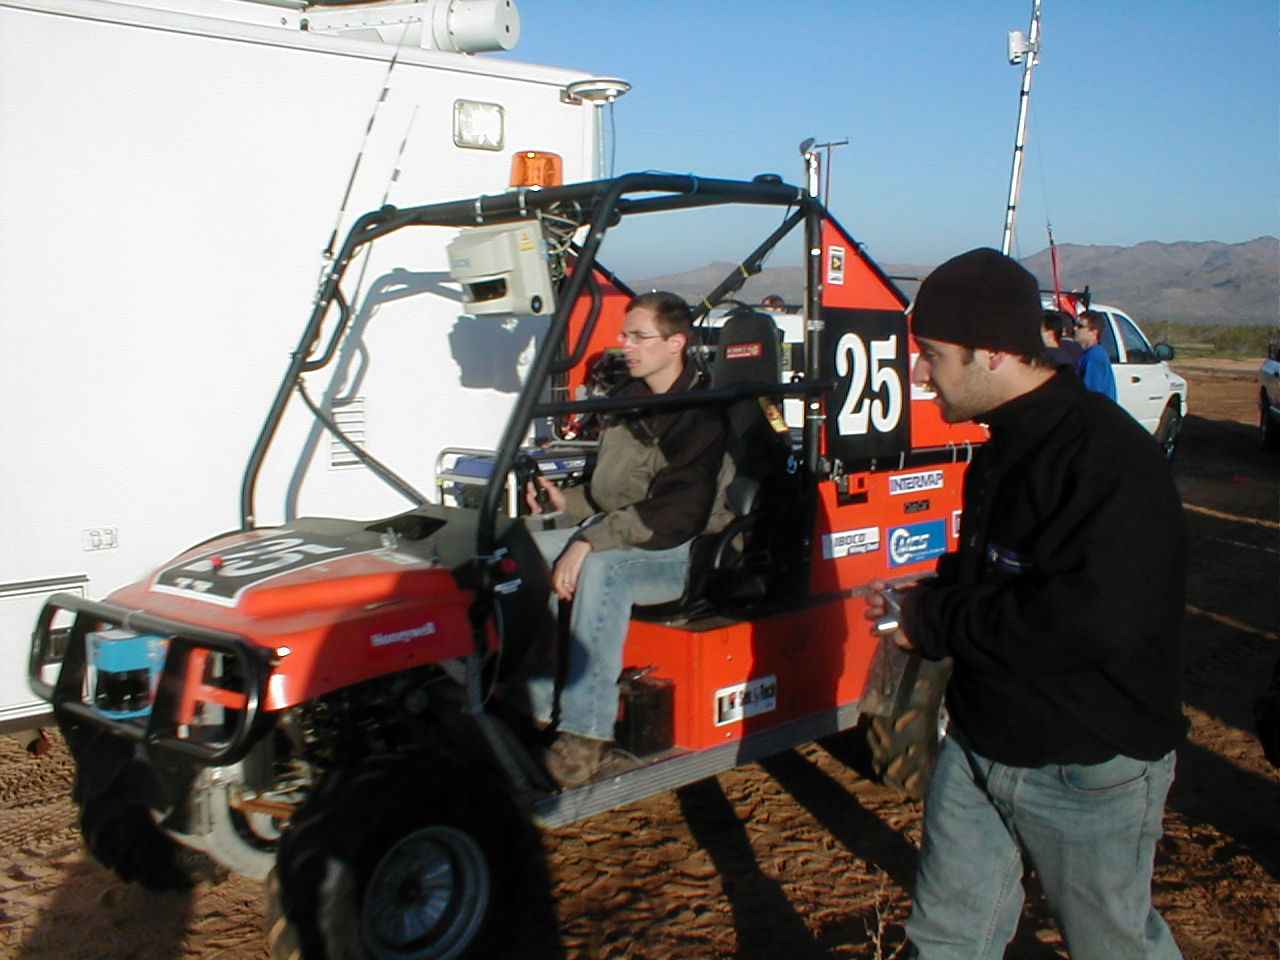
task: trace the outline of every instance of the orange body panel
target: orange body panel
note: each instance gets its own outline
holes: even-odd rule
[[[235,605],[229,606],[155,591],[150,580],[124,587],[108,597],[111,603],[189,624],[242,635],[252,644],[271,653],[274,662],[263,710],[279,710],[359,682],[401,670],[463,656],[474,648],[468,612],[473,594],[460,588],[449,570],[432,562],[387,550],[371,550],[268,579],[248,589]],[[187,723],[198,701],[234,707],[239,704],[226,701],[227,691],[204,683],[205,655],[197,649],[190,662],[192,671],[180,707]],[[275,533],[268,531],[225,538],[228,549]]]
[[[860,588],[872,580],[896,578],[933,571],[936,559],[894,565],[889,555],[891,533],[896,528],[939,521],[944,523],[947,551],[955,550],[957,543],[965,462],[891,472],[853,474],[842,479],[843,498],[834,481],[818,484],[819,503],[812,558],[811,593],[817,595]],[[878,546],[872,549],[852,550],[844,556],[831,557],[829,538],[850,532],[873,529]],[[939,472],[942,479],[942,486],[921,489],[918,493],[889,494],[892,477],[931,477]],[[860,499],[865,494],[865,502],[851,502],[850,492]]]
[[[595,328],[585,350],[583,361],[567,372],[567,400],[580,399],[575,392],[585,381],[592,364],[605,350],[619,347],[618,336],[621,331],[626,305],[632,298],[610,282],[601,272],[596,271],[595,275],[600,287],[602,306]],[[570,313],[566,349],[571,350],[576,344],[586,324],[590,311],[591,301],[589,292],[584,292]]]
[[[633,621],[623,653],[626,666],[655,668],[653,675],[674,680],[676,746],[692,750],[714,747],[811,714],[831,711],[838,705],[858,700],[864,691],[872,657],[879,644],[863,615],[864,599],[837,596],[827,603],[750,622],[737,622],[709,630],[696,631],[660,624]],[[717,723],[718,696],[747,681],[775,677],[776,706],[767,712],[727,722]]]

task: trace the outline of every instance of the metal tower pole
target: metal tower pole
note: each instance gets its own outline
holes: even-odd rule
[[[1009,192],[1002,237],[1001,252],[1009,256],[1012,244],[1016,209],[1021,187],[1026,129],[1033,69],[1038,60],[1040,44],[1041,0],[1033,0],[1031,21],[1025,50],[1020,58],[1024,64],[1023,76],[1020,90],[1018,119],[1012,164]],[[1011,49],[1011,63],[1018,63]]]

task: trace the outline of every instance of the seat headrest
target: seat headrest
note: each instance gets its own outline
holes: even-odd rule
[[[748,308],[739,308],[729,314],[720,330],[719,344],[712,370],[712,387],[719,387],[750,383],[777,384],[781,378],[779,331],[772,317]]]

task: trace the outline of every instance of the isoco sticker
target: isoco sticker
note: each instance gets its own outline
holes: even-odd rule
[[[927,490],[940,489],[944,487],[944,474],[942,470],[930,470],[906,474],[891,475],[889,479],[889,493],[894,496],[912,494]]]
[[[879,527],[862,528],[835,532],[823,536],[822,541],[823,557],[828,560],[877,551],[880,547],[881,540]]]
[[[892,528],[887,535],[890,565],[896,567],[920,562],[938,557],[945,553],[947,548],[947,537],[946,522],[942,519],[911,524]]]

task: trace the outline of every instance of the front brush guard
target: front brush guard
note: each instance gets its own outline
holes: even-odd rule
[[[28,666],[29,685],[36,695],[51,703],[59,719],[74,719],[141,744],[149,751],[179,755],[206,765],[227,765],[241,760],[252,744],[252,737],[265,697],[270,668],[270,653],[257,647],[239,635],[177,622],[135,610],[59,592],[48,599],[37,621]],[[90,631],[106,625],[165,636],[169,640],[164,664],[146,724],[110,718],[83,701],[86,667],[85,637]],[[61,610],[75,614],[57,682],[51,685],[43,680],[42,670],[51,660],[53,618]],[[221,739],[192,739],[189,734],[200,704],[223,706],[231,730]],[[204,668],[211,652],[233,658],[244,684],[241,691],[206,681]]]

